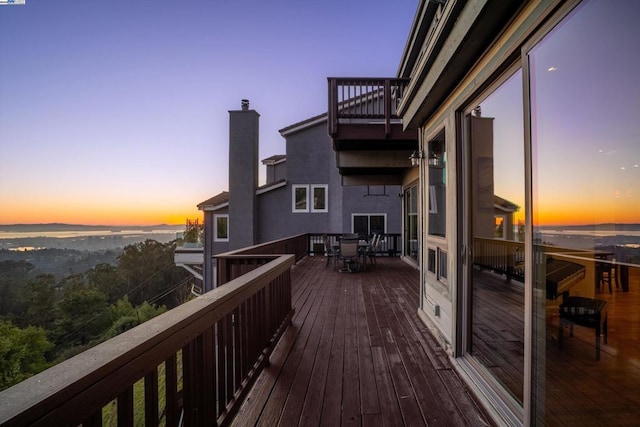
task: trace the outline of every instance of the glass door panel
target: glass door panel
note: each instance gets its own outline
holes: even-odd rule
[[[531,99],[532,146],[533,234],[539,268],[534,269],[535,365],[534,392],[538,425],[640,425],[640,119],[640,87],[638,83],[640,27],[637,22],[640,11],[640,2],[616,2],[593,0],[583,2],[528,53]]]
[[[522,73],[518,70],[480,102],[465,116],[466,144],[466,162],[464,169],[469,174],[464,181],[468,186],[464,193],[469,200],[462,204],[470,210],[461,216],[467,220],[464,246],[470,248],[468,268],[463,276],[468,303],[468,324],[466,351],[479,366],[481,373],[489,378],[491,384],[497,383],[501,394],[506,393],[522,407],[524,382],[524,244],[523,237],[525,186],[523,122]]]

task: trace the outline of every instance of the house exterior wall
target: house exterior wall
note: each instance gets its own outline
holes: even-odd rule
[[[342,186],[341,177],[335,164],[335,154],[332,148],[331,140],[327,133],[325,121],[286,136],[287,164],[286,186],[259,195],[259,241],[264,242],[299,233],[344,233],[351,232],[352,213],[387,213],[387,233],[400,233],[401,215],[401,203],[398,196],[400,186],[386,186],[386,195],[367,195],[368,188],[360,186]],[[328,185],[328,212],[293,212],[292,193],[294,185]],[[381,186],[378,193],[383,191]]]
[[[266,184],[270,184],[286,178],[286,161],[281,161],[274,164],[270,164],[266,166],[266,172],[265,170],[266,178]]]
[[[213,245],[214,239],[214,224],[213,219],[214,215],[213,211],[205,210],[204,213],[204,231],[203,254],[203,290],[206,291],[213,289],[215,282],[215,272],[213,255],[216,253]]]

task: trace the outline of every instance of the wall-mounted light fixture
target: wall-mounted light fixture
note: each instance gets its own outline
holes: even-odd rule
[[[429,155],[428,160],[428,165],[433,167],[437,167],[441,165],[440,158],[437,153],[433,152],[432,151]]]
[[[409,158],[411,161],[411,165],[414,167],[419,165],[419,160],[423,158],[423,154],[422,151],[413,151]]]

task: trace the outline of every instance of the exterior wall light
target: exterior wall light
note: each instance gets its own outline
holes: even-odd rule
[[[440,158],[437,154],[432,152],[429,156],[428,161],[428,165],[433,167],[437,167],[441,166],[441,163]]]
[[[419,165],[419,160],[423,158],[423,156],[422,151],[413,151],[409,158],[411,161],[412,168]]]

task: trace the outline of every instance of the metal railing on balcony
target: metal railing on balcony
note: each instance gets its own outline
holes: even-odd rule
[[[401,254],[401,235],[397,233],[389,233],[385,234],[381,234],[380,243],[377,248],[377,255],[382,255],[395,256]],[[342,234],[338,233],[326,233],[322,234],[318,233],[311,233],[307,235],[308,237],[308,253],[312,254],[324,253],[324,236],[329,237],[329,240],[332,245],[337,245],[338,241]]]
[[[103,425],[103,408],[117,400],[117,425],[135,425],[134,385],[143,383],[144,421],[146,426],[169,425],[212,425],[228,423],[264,365],[277,341],[290,322],[292,314],[290,269],[297,255],[251,255],[238,251],[228,257],[228,264],[249,265],[243,259],[262,260],[247,273],[245,268],[230,269],[224,285],[32,377],[0,393],[0,425]],[[272,251],[285,254],[288,248],[296,253],[301,241],[306,251],[307,235],[270,244],[248,248],[246,252]]]
[[[338,124],[349,121],[365,119],[369,121],[378,120],[385,124],[385,135],[390,136],[392,121],[398,119],[397,110],[410,79],[390,78],[328,78],[329,101],[328,110],[328,126],[329,134],[334,138],[338,133]]]

